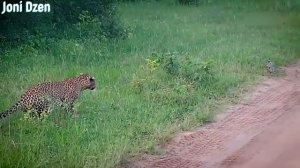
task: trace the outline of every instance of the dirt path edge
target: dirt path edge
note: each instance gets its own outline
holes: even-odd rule
[[[265,142],[269,142],[268,138],[272,138],[271,133],[279,130],[278,126],[288,119],[292,121],[295,118],[300,117],[296,112],[300,112],[300,61],[296,64],[283,68],[287,75],[280,77],[269,77],[260,84],[256,86],[243,102],[232,107],[224,111],[225,116],[220,119],[216,122],[206,125],[192,132],[186,133],[182,133],[175,137],[170,143],[166,144],[166,154],[162,155],[144,155],[134,159],[134,160],[122,165],[121,167],[144,168],[144,167],[167,168],[178,167],[182,168],[221,167],[250,167],[254,165],[257,167],[262,167],[267,166],[266,159],[255,159],[257,155],[262,147],[257,141],[264,141],[259,138],[265,137]],[[276,143],[269,148],[276,148]],[[285,130],[281,130],[281,133],[285,133]],[[297,133],[291,133],[287,135],[293,135]],[[282,141],[280,145],[286,145]],[[268,148],[263,151],[271,151]],[[273,163],[271,159],[268,163]],[[269,134],[269,137],[263,134]],[[291,153],[290,150],[285,152]]]

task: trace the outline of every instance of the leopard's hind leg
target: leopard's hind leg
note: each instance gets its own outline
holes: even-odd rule
[[[43,116],[41,115],[45,114],[47,114],[45,115],[49,114],[50,110],[49,112],[50,107],[49,109],[50,105],[50,101],[47,99],[40,99],[40,100],[35,103],[34,102],[33,109],[36,111],[38,118],[42,119]]]

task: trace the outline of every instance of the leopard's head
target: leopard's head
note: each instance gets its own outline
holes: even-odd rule
[[[96,84],[95,77],[91,76],[87,74],[81,74],[78,78],[82,88],[82,90],[88,89],[93,90],[96,88]]]

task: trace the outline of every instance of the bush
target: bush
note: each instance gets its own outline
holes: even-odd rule
[[[131,82],[134,93],[142,94],[146,98],[150,99],[161,105],[169,105],[167,104],[177,105],[183,108],[187,109],[195,103],[196,95],[196,91],[201,88],[207,88],[212,86],[212,84],[216,82],[215,73],[214,61],[212,60],[202,61],[198,63],[186,54],[174,52],[172,53],[166,53],[162,54],[152,53],[150,57],[145,60],[145,64],[141,66],[138,72],[134,74]]]
[[[163,66],[163,69],[169,74],[176,77],[180,77],[192,83],[196,86],[200,86],[209,85],[215,80],[214,75],[214,61],[212,60],[207,60],[199,62],[199,63],[194,61],[190,56],[186,54],[182,54],[174,52],[175,53],[169,53],[160,55],[160,56],[156,54],[152,54],[151,59],[155,59],[159,61]]]
[[[102,0],[96,1],[88,0],[84,1],[74,0],[70,1],[52,0],[42,1],[38,1],[38,3],[49,3],[51,6],[51,13],[6,13],[0,17],[0,43],[7,42],[11,42],[16,43],[16,42],[28,40],[28,37],[39,35],[50,37],[60,37],[81,38],[84,36],[92,36],[101,37],[116,38],[124,35],[124,28],[116,16],[116,5],[114,0]],[[20,1],[16,2],[12,1],[11,3],[17,3]],[[25,2],[23,2],[23,6],[25,6]],[[86,30],[83,29],[86,25]],[[86,33],[90,31],[92,33]]]
[[[198,4],[200,0],[178,0],[178,3],[184,5],[197,4]]]

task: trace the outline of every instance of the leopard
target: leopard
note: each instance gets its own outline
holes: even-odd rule
[[[74,108],[74,104],[84,90],[94,90],[96,87],[96,78],[88,74],[80,74],[79,76],[71,77],[64,80],[59,81],[47,82],[41,83],[34,85],[27,90],[16,103],[7,110],[1,113],[0,114],[0,119],[6,118],[15,112],[26,112],[30,110],[35,110],[38,116],[39,116],[44,112],[48,114],[50,112],[49,109],[51,105],[58,105],[65,108],[66,111],[72,114],[76,114],[76,110]]]

